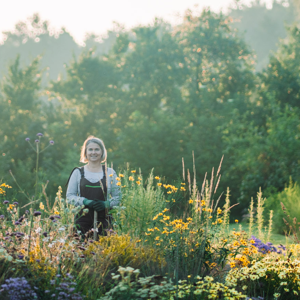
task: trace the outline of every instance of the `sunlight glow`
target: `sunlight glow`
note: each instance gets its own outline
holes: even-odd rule
[[[212,0],[208,1],[200,0],[126,0],[128,1],[118,0],[105,1],[99,0],[80,0],[76,1],[66,0],[54,0],[50,1],[30,0],[25,1],[19,0],[14,0],[6,1],[2,0],[0,3],[0,41],[3,41],[4,36],[3,31],[12,31],[16,23],[20,21],[24,21],[35,13],[39,13],[43,21],[48,19],[50,27],[58,30],[63,27],[71,34],[78,43],[82,44],[87,33],[94,33],[97,35],[103,35],[109,30],[113,29],[113,21],[123,25],[128,29],[141,24],[147,25],[153,21],[155,17],[159,17],[174,24],[178,22],[180,17],[186,9],[194,9],[196,4],[199,10],[209,5],[213,11],[227,10],[229,6],[233,7],[235,2],[232,0]],[[241,2],[247,4],[252,2],[251,0],[245,0]],[[271,0],[264,1],[270,6],[272,2]]]

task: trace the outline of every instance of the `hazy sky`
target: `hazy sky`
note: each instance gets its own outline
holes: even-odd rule
[[[127,28],[142,24],[149,24],[157,16],[174,23],[179,18],[175,15],[182,15],[186,9],[191,8],[196,4],[199,9],[209,6],[215,11],[225,10],[229,5],[233,5],[234,0],[104,0],[33,0],[0,0],[0,40],[3,39],[2,31],[10,31],[14,29],[14,25],[20,20],[24,21],[35,13],[39,13],[42,19],[50,21],[50,26],[59,29],[63,26],[74,37],[77,42],[82,42],[86,33],[104,34],[113,27],[113,21],[123,24]],[[243,3],[248,3],[253,2],[250,0],[244,0]],[[271,4],[272,0],[265,0],[264,2]]]

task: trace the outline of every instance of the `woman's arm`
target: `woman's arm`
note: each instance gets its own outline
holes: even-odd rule
[[[79,169],[75,169],[71,176],[69,181],[66,195],[67,201],[68,203],[73,205],[76,206],[81,206],[83,205],[83,201],[85,198],[80,196],[80,180],[81,176],[80,171]]]
[[[122,195],[121,194],[121,190],[120,186],[117,185],[118,182],[116,178],[117,178],[117,174],[116,173],[113,169],[109,168],[108,169],[107,173],[108,173],[107,179],[108,181],[108,193],[110,196],[110,200],[109,198],[110,204],[110,208],[113,208],[114,206],[118,206],[120,203]]]

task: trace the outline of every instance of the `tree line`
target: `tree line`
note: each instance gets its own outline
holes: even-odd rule
[[[287,40],[279,44],[278,51],[271,56],[267,66],[260,72],[255,72],[255,54],[232,26],[234,20],[230,17],[206,9],[199,13],[187,11],[181,23],[175,28],[157,18],[153,25],[137,27],[130,31],[119,28],[111,49],[105,54],[99,55],[94,48],[84,51],[66,65],[66,75],[45,84],[39,56],[24,66],[18,57],[10,64],[6,75],[1,82],[0,107],[1,124],[0,131],[1,141],[0,178],[13,185],[10,169],[25,190],[32,192],[35,180],[33,173],[35,169],[35,155],[25,138],[29,137],[34,142],[36,133],[44,133],[40,146],[45,147],[50,139],[56,143],[40,154],[39,176],[44,183],[48,181],[48,193],[53,196],[59,185],[64,185],[72,168],[78,165],[80,146],[88,135],[94,135],[103,139],[109,152],[109,163],[113,162],[115,168],[125,168],[128,161],[131,168],[141,168],[142,174],[147,174],[153,167],[155,175],[162,175],[169,181],[179,179],[182,173],[182,157],[185,161],[185,167],[192,172],[192,151],[194,151],[198,182],[202,182],[205,172],[211,172],[212,167],[217,167],[223,154],[222,177],[218,191],[224,191],[230,186],[232,202],[240,202],[238,212],[244,209],[260,187],[273,191],[283,189],[290,176],[296,181],[299,177],[299,140],[300,136],[299,107],[299,91],[300,45],[299,30],[296,25],[289,27]]]

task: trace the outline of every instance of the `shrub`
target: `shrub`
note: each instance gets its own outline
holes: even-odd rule
[[[300,188],[297,182],[293,183],[290,179],[289,185],[285,187],[283,191],[276,193],[270,195],[267,199],[266,204],[266,208],[271,208],[274,212],[274,219],[273,223],[274,231],[282,234],[290,230],[285,226],[283,219],[285,216],[280,204],[282,202],[286,209],[291,219],[300,215]]]

